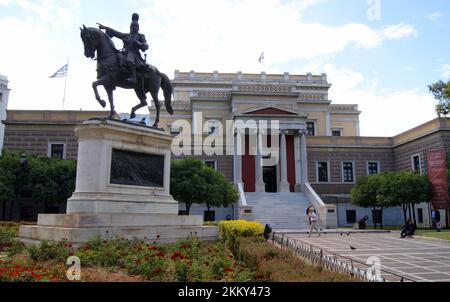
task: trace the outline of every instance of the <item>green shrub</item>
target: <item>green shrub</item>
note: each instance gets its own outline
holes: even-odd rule
[[[50,241],[46,241],[44,240],[38,245],[31,246],[27,248],[28,254],[32,260],[37,261],[56,260],[54,261],[65,262],[70,254],[70,249],[71,245],[64,241],[60,242]]]
[[[234,247],[235,242],[238,237],[262,237],[264,230],[264,226],[258,222],[251,222],[244,220],[237,220],[233,221],[221,221],[219,224],[220,231],[220,235],[225,242],[229,247]]]

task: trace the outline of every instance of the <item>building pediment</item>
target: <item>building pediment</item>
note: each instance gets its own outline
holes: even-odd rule
[[[261,107],[249,109],[241,113],[243,115],[252,116],[256,116],[260,115],[265,116],[290,116],[295,117],[301,116],[303,117],[304,115],[294,110],[292,110],[276,106],[263,106],[265,107]]]

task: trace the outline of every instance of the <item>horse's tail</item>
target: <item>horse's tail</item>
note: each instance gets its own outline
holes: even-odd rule
[[[172,98],[173,88],[169,78],[166,74],[162,73],[160,73],[161,79],[162,77],[161,84],[161,88],[162,88],[165,100],[165,105],[167,112],[171,115],[173,115],[173,111],[172,104],[171,105]]]

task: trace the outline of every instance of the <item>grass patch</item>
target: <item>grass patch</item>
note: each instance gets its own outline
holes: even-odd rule
[[[417,236],[421,236],[433,238],[436,238],[450,241],[450,230],[441,230],[441,232],[438,232],[434,230],[419,230],[415,232]]]
[[[297,257],[290,251],[282,250],[277,247],[270,244],[261,238],[238,238],[236,242],[236,252],[237,258],[241,260],[251,267],[255,267],[256,276],[257,280],[268,282],[346,282],[351,281],[347,276],[331,272],[325,271],[320,268],[312,266],[307,264]]]

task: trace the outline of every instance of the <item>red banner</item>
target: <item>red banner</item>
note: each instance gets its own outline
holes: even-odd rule
[[[427,151],[427,155],[428,177],[430,182],[431,188],[432,197],[431,201],[433,206],[438,209],[450,209],[450,201],[448,187],[448,179],[446,161],[446,153],[444,149],[436,149]]]

